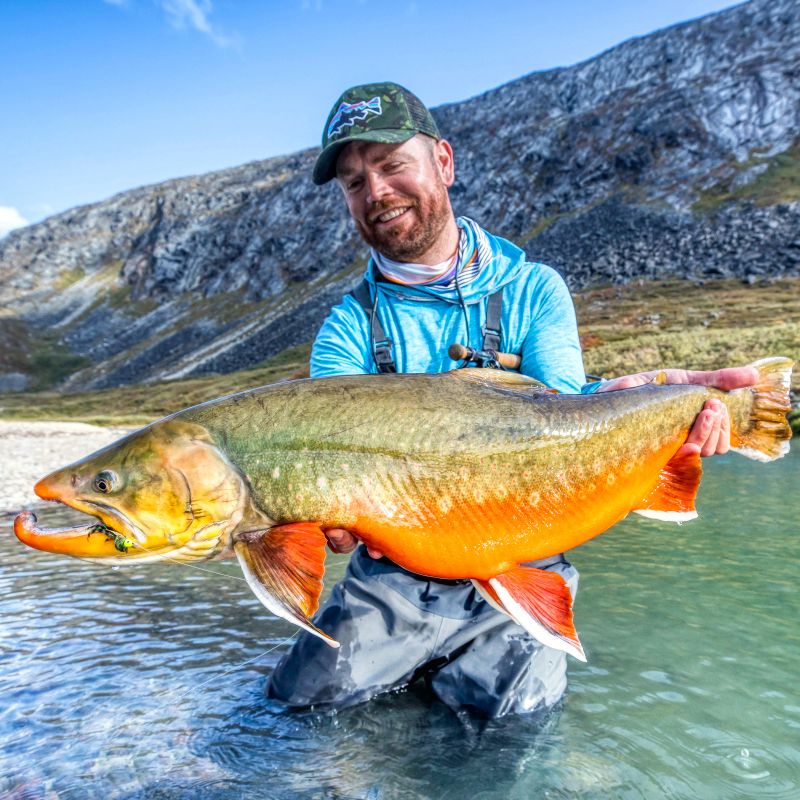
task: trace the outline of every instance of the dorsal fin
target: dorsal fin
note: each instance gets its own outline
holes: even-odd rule
[[[544,392],[556,392],[539,381],[529,376],[516,372],[490,368],[464,368],[451,371],[447,374],[456,378],[480,383],[518,389],[538,390]]]

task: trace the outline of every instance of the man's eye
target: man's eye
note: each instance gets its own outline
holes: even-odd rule
[[[347,188],[348,192],[355,192],[359,190],[363,184],[363,181],[360,179],[356,179],[347,183]]]

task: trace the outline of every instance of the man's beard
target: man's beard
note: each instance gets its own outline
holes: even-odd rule
[[[435,243],[445,228],[452,213],[450,209],[446,187],[442,183],[436,190],[428,195],[427,212],[421,209],[419,201],[383,201],[375,205],[369,212],[373,215],[409,203],[409,213],[416,214],[418,220],[409,232],[395,227],[381,232],[357,222],[358,230],[367,244],[385,256],[393,260],[406,263],[417,262]]]

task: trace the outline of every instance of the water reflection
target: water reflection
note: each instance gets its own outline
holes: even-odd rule
[[[176,565],[146,565],[118,570],[27,550],[15,541],[5,520],[0,541],[0,798],[69,798],[561,798],[795,798],[800,792],[800,708],[795,687],[800,668],[797,573],[800,545],[796,528],[800,458],[795,454],[772,465],[756,465],[731,455],[708,464],[699,501],[701,519],[680,527],[633,518],[572,555],[584,575],[576,615],[590,663],[570,665],[570,691],[562,707],[547,716],[484,722],[452,713],[418,687],[345,710],[290,713],[264,699],[264,683],[294,632],[290,625],[274,619],[254,600],[235,563],[215,562],[204,573]],[[330,566],[331,583],[344,567],[341,557]]]

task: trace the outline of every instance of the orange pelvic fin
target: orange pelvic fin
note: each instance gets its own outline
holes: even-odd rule
[[[699,448],[688,445],[680,449],[662,469],[655,487],[634,512],[647,517],[668,521],[681,522],[696,518],[695,500],[702,473],[702,469]]]
[[[308,619],[318,608],[323,582],[326,538],[318,524],[310,522],[296,522],[262,530],[250,531],[237,535],[234,548],[247,582],[260,601],[276,615],[293,623],[318,636],[335,648],[340,644],[314,626]]]
[[[473,584],[487,601],[496,608],[506,613],[541,643],[567,653],[584,662],[586,658],[573,624],[572,595],[564,579],[557,573],[529,567],[520,566],[486,581],[473,580]]]
[[[791,409],[789,393],[793,360],[783,357],[774,357],[760,360],[751,364],[758,372],[758,379],[753,386],[741,391],[752,391],[753,399],[748,420],[740,422],[732,413],[731,447],[736,451],[752,459],[764,462],[780,458],[789,451],[789,440],[792,434],[786,415]]]

